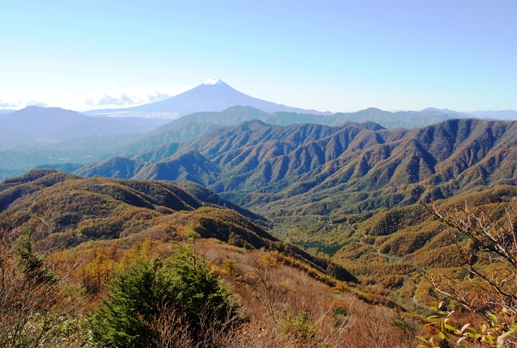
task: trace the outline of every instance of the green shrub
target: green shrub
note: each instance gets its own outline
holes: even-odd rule
[[[238,308],[233,302],[230,290],[216,277],[209,272],[206,262],[196,255],[187,247],[181,247],[172,259],[164,262],[158,260],[150,261],[139,260],[135,263],[116,273],[113,279],[108,286],[109,292],[101,307],[93,316],[93,330],[94,340],[103,346],[112,347],[142,347],[153,346],[153,342],[158,342],[164,325],[169,326],[179,325],[183,327],[173,328],[184,332],[187,326],[191,340],[198,343],[206,339],[202,336],[208,330],[225,330],[239,321],[236,312]],[[183,320],[167,322],[167,314],[172,310]]]

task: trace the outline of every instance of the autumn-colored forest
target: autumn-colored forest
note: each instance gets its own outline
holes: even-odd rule
[[[513,226],[515,187],[502,185],[488,189],[473,190],[448,200],[424,201],[405,207],[344,216],[342,221],[332,221],[340,230],[340,250],[310,252],[267,233],[270,222],[262,217],[232,204],[198,185],[153,181],[116,180],[97,177],[88,179],[51,170],[38,170],[0,183],[0,278],[0,345],[8,347],[328,347],[360,347],[511,346],[516,328],[513,303],[516,242],[513,236]],[[322,246],[325,237],[335,243],[338,234],[332,231],[317,238]],[[310,235],[292,231],[291,236],[311,242]]]

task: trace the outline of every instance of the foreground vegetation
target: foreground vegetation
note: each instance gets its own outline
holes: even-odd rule
[[[227,245],[212,239],[199,239],[186,245],[163,241],[144,240],[133,244],[129,249],[121,249],[117,243],[95,243],[71,250],[66,250],[52,254],[52,262],[34,254],[31,246],[27,249],[32,258],[39,260],[30,272],[24,267],[26,261],[17,250],[25,243],[23,237],[14,248],[9,248],[7,243],[3,243],[3,284],[11,284],[1,289],[3,302],[0,307],[0,343],[5,347],[46,346],[79,347],[83,346],[170,347],[240,347],[291,346],[324,347],[347,346],[361,342],[360,346],[410,346],[414,344],[419,322],[413,318],[384,307],[368,305],[352,294],[337,287],[332,288],[281,262],[282,258],[277,252],[251,251]],[[53,275],[48,278],[27,277],[35,272]]]
[[[126,181],[99,178],[85,179],[52,171],[37,171],[2,182],[0,189],[1,212],[2,298],[0,317],[0,343],[6,347],[41,346],[132,346],[239,347],[292,346],[325,347],[344,346],[363,341],[365,346],[414,346],[422,321],[381,295],[364,292],[353,275],[325,257],[314,256],[297,247],[274,238],[260,226],[265,220],[243,209],[240,213],[223,206],[230,204],[196,186],[187,191],[169,183]]]
[[[311,254],[287,241],[283,242],[265,231],[268,220],[234,205],[193,183],[172,184],[164,182],[119,180],[99,178],[87,179],[43,169],[0,183],[0,345],[8,347],[55,346],[71,347],[102,346],[267,347],[271,346],[330,347],[344,346],[385,347],[512,346],[516,337],[515,274],[517,244],[513,227],[517,215],[516,188],[508,185],[472,189],[451,199],[425,204],[426,194],[417,205],[342,215],[331,222],[336,228],[318,238],[340,242],[339,248],[326,255],[321,252]]]

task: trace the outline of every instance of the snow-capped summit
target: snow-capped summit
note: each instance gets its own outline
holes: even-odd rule
[[[206,81],[203,85],[209,85],[224,84],[222,83],[224,82],[219,79],[210,79]]]
[[[295,108],[258,99],[245,94],[238,91],[219,79],[209,79],[201,85],[178,95],[164,100],[131,108],[112,110],[96,110],[90,113],[93,115],[145,117],[156,117],[175,118],[197,112],[219,112],[233,106],[250,106],[270,113],[279,111],[303,113],[308,113],[325,114],[317,111]]]

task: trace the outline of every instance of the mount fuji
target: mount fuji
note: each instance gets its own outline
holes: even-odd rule
[[[280,111],[322,115],[331,114],[330,112],[321,112],[313,110],[307,110],[274,103],[252,97],[238,91],[219,79],[212,79],[190,90],[176,96],[164,100],[135,107],[120,109],[115,109],[93,110],[86,113],[93,116],[146,117],[175,118],[198,112],[219,112],[233,106],[250,106],[257,109],[271,113]]]

